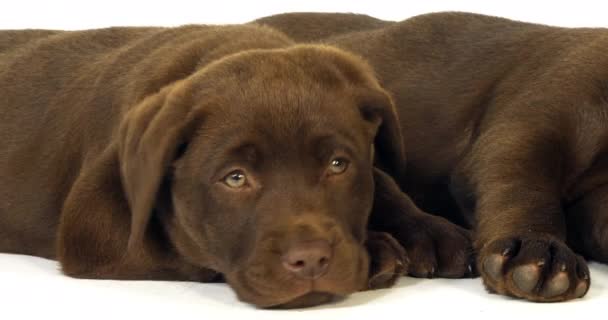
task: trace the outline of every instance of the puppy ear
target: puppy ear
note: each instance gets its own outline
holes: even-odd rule
[[[122,122],[119,132],[119,138],[118,153],[122,183],[131,212],[131,224],[127,252],[134,252],[142,245],[150,218],[155,205],[156,199],[162,182],[177,154],[180,147],[185,145],[202,119],[202,108],[193,108],[184,95],[179,93],[185,91],[172,89],[175,85],[148,97],[128,112]]]
[[[361,113],[364,119],[374,124],[377,129],[374,141],[375,160],[375,165],[389,174],[398,181],[402,176],[405,170],[406,160],[405,149],[403,143],[403,139],[396,109],[388,93],[381,89],[377,89],[370,93],[366,94],[360,107]]]

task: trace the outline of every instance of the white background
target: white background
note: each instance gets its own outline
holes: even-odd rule
[[[170,320],[193,319],[251,319],[262,318],[285,319],[297,318],[310,319],[430,319],[437,318],[498,319],[505,318],[516,319],[549,317],[553,319],[567,319],[594,316],[605,317],[608,298],[608,266],[592,264],[593,287],[585,299],[563,304],[534,304],[485,293],[479,280],[421,280],[404,278],[395,288],[356,294],[341,303],[302,311],[260,311],[238,302],[227,285],[171,282],[143,282],[76,280],[61,275],[55,262],[31,257],[0,254],[0,319],[125,319],[161,319]],[[565,26],[593,26],[608,27],[608,5],[601,1],[423,1],[341,1],[323,0],[291,1],[268,0],[238,1],[231,0],[197,1],[166,0],[162,1],[124,1],[110,0],[88,1],[60,1],[4,0],[0,3],[0,29],[39,28],[64,29],[80,29],[113,26],[146,26],[155,25],[170,26],[194,23],[241,23],[272,14],[290,11],[311,11],[364,13],[388,20],[401,20],[420,13],[451,10],[476,12],[541,23]]]
[[[110,26],[177,25],[192,23],[240,23],[249,21],[261,16],[290,11],[310,11],[366,13],[383,19],[398,20],[422,13],[451,10],[475,12],[534,22],[567,26],[608,26],[608,3],[604,1],[575,0],[569,1],[515,1],[451,1],[447,0],[431,1],[427,0],[407,1],[369,0],[365,1],[327,0],[284,1],[278,0],[221,0],[205,1],[169,0],[159,1],[97,0],[93,1],[81,0],[1,0],[0,5],[0,29],[29,28],[78,29]]]

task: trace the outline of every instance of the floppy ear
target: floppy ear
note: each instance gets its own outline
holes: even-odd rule
[[[185,96],[179,93],[185,90],[173,90],[169,87],[162,90],[158,93],[148,97],[142,102],[127,113],[120,127],[118,153],[122,183],[131,212],[131,224],[127,252],[134,253],[143,243],[146,231],[156,200],[161,184],[171,164],[176,158],[179,148],[185,144],[202,119],[202,108],[194,108]]]
[[[403,139],[398,117],[395,107],[388,93],[381,89],[378,89],[364,96],[360,109],[364,119],[376,125],[377,129],[374,141],[375,157],[375,165],[389,174],[399,182],[404,173],[406,162],[405,149],[403,143]]]

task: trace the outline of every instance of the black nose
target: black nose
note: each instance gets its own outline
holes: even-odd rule
[[[282,261],[284,268],[301,278],[306,279],[316,279],[324,275],[327,271],[332,253],[332,249],[328,241],[324,240],[316,240],[297,243],[291,246],[282,257]]]

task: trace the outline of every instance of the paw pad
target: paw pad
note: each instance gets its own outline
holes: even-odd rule
[[[585,295],[590,285],[589,272],[585,260],[573,252],[562,242],[556,239],[547,237],[524,237],[494,240],[484,247],[480,253],[479,264],[484,282],[489,291],[539,302],[562,301],[581,297]]]
[[[515,268],[512,274],[513,281],[518,288],[522,291],[527,293],[531,293],[535,289],[540,278],[540,266],[537,264],[530,264]]]

